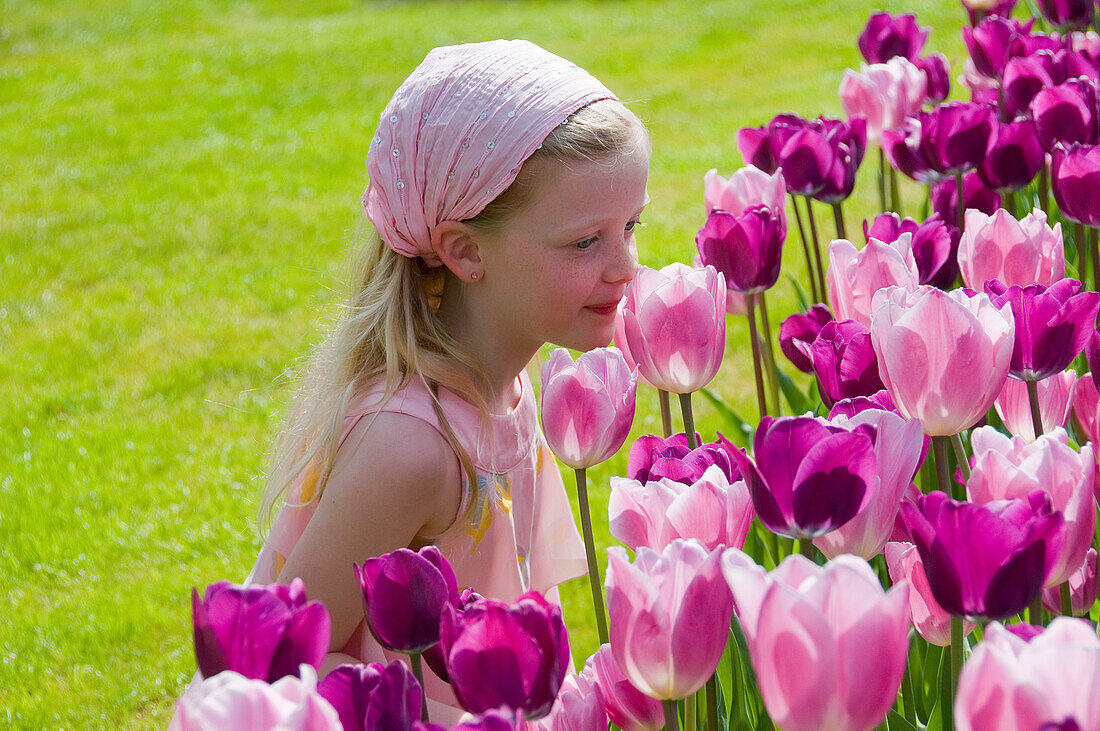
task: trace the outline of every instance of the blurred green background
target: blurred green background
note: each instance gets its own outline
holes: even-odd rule
[[[20,728],[146,728],[166,726],[174,700],[193,674],[189,591],[221,578],[244,579],[258,548],[254,520],[265,455],[293,385],[292,373],[338,311],[348,246],[363,223],[358,201],[366,184],[365,155],[379,113],[396,86],[433,46],[503,37],[526,37],[586,67],[620,95],[649,125],[654,147],[647,226],[639,235],[642,263],[655,267],[694,256],[693,235],[702,223],[702,176],[710,167],[727,176],[742,164],[734,139],[738,127],[763,123],[779,112],[841,115],[836,91],[846,67],[859,68],[856,38],[873,9],[912,13],[934,29],[927,49],[945,52],[955,78],[961,73],[963,8],[950,0],[807,2],[801,0],[729,1],[432,2],[105,0],[83,3],[0,0],[0,584],[0,724]],[[730,319],[727,358],[714,385],[745,417],[756,417],[745,321]],[[562,592],[578,664],[596,647],[587,582],[583,578]],[[625,452],[590,474],[599,543],[610,544],[606,523],[607,477],[625,472]],[[877,199],[872,149],[846,216],[852,236]],[[653,393],[641,392],[634,436],[660,430]],[[774,327],[797,307],[785,277],[770,299]],[[802,272],[797,232],[792,224],[784,265],[794,277]],[[697,424],[708,439],[719,424],[699,398]],[[916,214],[917,191],[905,185],[907,213]],[[827,241],[832,218],[820,215]]]

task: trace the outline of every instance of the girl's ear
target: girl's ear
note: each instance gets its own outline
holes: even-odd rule
[[[431,241],[432,248],[443,264],[462,281],[469,282],[480,279],[485,269],[478,243],[473,236],[473,232],[469,226],[459,221],[443,221],[434,230]]]

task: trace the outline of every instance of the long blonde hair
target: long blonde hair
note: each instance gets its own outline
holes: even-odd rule
[[[352,292],[342,317],[332,333],[312,354],[274,445],[257,521],[262,535],[294,481],[304,474],[317,481],[311,499],[319,499],[330,474],[350,401],[368,385],[384,380],[383,401],[409,384],[413,376],[420,378],[433,396],[443,387],[473,402],[488,422],[488,379],[479,361],[448,334],[435,316],[444,283],[444,269],[427,267],[421,259],[404,257],[387,247],[373,230],[351,270]],[[649,146],[648,137],[642,122],[618,101],[603,100],[581,108],[550,133],[533,156],[563,161],[596,160],[629,154],[639,145]],[[467,224],[486,229],[504,226],[525,202],[531,179],[525,164],[515,182]],[[474,464],[449,427],[436,399],[436,412],[466,475],[473,480]]]

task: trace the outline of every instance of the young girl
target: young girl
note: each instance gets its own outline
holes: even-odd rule
[[[370,180],[363,205],[379,236],[369,248],[344,320],[313,358],[280,436],[261,509],[265,518],[282,502],[249,581],[286,583],[300,576],[311,598],[323,600],[332,617],[332,643],[322,674],[341,662],[390,660],[364,627],[362,597],[352,564],[395,549],[435,544],[452,563],[459,585],[508,602],[530,588],[556,598],[556,584],[585,573],[585,556],[558,470],[539,429],[532,386],[524,369],[545,342],[582,350],[609,343],[618,305],[638,266],[633,233],[646,202],[649,145],[644,126],[603,85],[582,69],[526,41],[498,41],[434,49],[397,91],[383,113],[367,157]],[[428,672],[425,677],[433,720],[446,721],[459,715],[448,686]]]

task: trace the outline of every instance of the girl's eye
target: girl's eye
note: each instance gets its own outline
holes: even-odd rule
[[[638,227],[642,227],[646,224],[639,220],[634,220],[629,222],[625,228],[626,233],[632,232]]]
[[[596,237],[591,237],[593,238],[586,239],[577,243],[576,247],[581,250],[587,250],[596,243]]]

